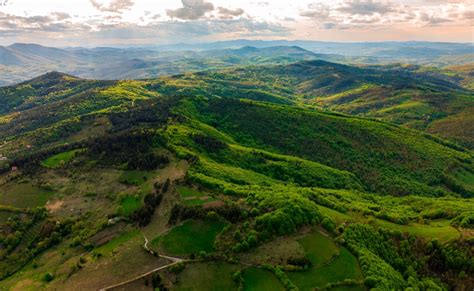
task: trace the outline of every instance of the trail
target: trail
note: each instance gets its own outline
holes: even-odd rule
[[[155,252],[148,247],[149,242],[148,238],[144,235],[142,234],[145,241],[143,246],[146,251],[154,256],[156,256],[172,261],[172,262],[166,265],[156,268],[145,273],[137,276],[133,278],[119,283],[114,285],[99,289],[101,290],[99,291],[104,291],[119,287],[140,279],[145,277],[156,272],[167,268],[173,265],[185,262],[194,261],[192,260],[186,260],[181,258],[168,256],[159,254]]]

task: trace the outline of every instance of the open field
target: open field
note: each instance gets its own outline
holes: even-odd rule
[[[64,165],[70,161],[78,154],[82,151],[84,150],[80,149],[75,149],[77,150],[73,150],[57,154],[47,158],[41,163],[43,167],[50,168],[56,168],[60,167]]]
[[[338,256],[327,264],[320,267],[312,267],[307,270],[299,272],[292,272],[288,273],[289,279],[301,290],[312,290],[316,287],[323,287],[327,284],[341,281],[348,279],[361,280],[363,277],[356,258],[345,248],[341,248]]]
[[[49,198],[53,196],[54,192],[50,190],[46,190],[42,188],[36,186],[28,182],[23,183],[3,185],[0,189],[0,200],[2,204],[20,208],[31,208],[45,205]]]
[[[171,289],[178,290],[207,290],[211,291],[232,290],[238,290],[238,285],[232,279],[232,274],[239,269],[239,265],[232,265],[227,263],[215,262],[210,262],[206,263],[195,263],[187,264],[185,268],[178,276],[178,284]]]
[[[339,253],[339,249],[332,240],[319,232],[315,231],[311,233],[298,240],[302,246],[305,252],[305,257],[311,261],[314,266],[318,266],[323,264],[331,260],[335,256]]]
[[[152,246],[159,249],[170,255],[187,255],[192,253],[197,254],[201,251],[210,252],[214,251],[214,241],[217,235],[224,227],[226,223],[221,221],[199,220],[188,220],[181,225],[174,227],[167,233],[160,237],[153,239]]]
[[[267,290],[286,290],[283,286],[273,273],[267,270],[264,270],[260,268],[251,267],[244,270],[242,275],[244,279],[244,290],[248,291]]]
[[[177,186],[176,189],[180,195],[183,200],[184,205],[202,205],[213,202],[219,201],[221,201],[217,199],[208,195],[208,194],[204,193],[192,188],[184,186]]]
[[[119,213],[120,213],[125,216],[127,216],[131,214],[142,205],[142,204],[139,198],[137,197],[132,197],[128,196],[124,198],[123,198],[121,202],[120,203]]]

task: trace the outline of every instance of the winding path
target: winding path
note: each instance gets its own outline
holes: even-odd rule
[[[145,235],[143,235],[145,242],[143,246],[146,251],[155,256],[166,259],[172,261],[172,262],[163,266],[156,268],[145,273],[137,276],[133,278],[108,287],[101,288],[100,291],[104,291],[119,287],[140,279],[145,277],[156,272],[167,268],[173,265],[185,262],[191,261],[193,260],[186,260],[181,258],[162,255],[159,254],[155,252],[148,247],[149,241]]]

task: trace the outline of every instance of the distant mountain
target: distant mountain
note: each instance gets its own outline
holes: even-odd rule
[[[351,43],[337,42],[307,41],[301,40],[290,41],[286,40],[272,40],[268,41],[260,40],[249,40],[243,39],[239,40],[222,41],[209,43],[189,44],[181,44],[158,46],[157,49],[162,50],[199,50],[220,49],[239,48],[245,46],[250,46],[260,48],[279,46],[297,46],[316,53],[342,55],[348,57],[361,57],[372,58],[370,62],[377,61],[378,63],[397,62],[402,62],[422,64],[429,64],[442,66],[457,63],[461,64],[474,61],[474,45],[471,43],[453,43],[431,42],[358,42]],[[443,59],[448,56],[458,56],[450,60]]]
[[[237,65],[260,64],[283,64],[300,61],[320,58],[334,61],[343,60],[342,56],[316,54],[295,46],[287,47],[283,46],[259,48],[249,46],[236,49],[215,49],[207,51],[171,51],[167,52],[140,48],[131,48],[125,49],[102,47],[90,49],[82,48],[72,48],[62,49],[46,47],[35,44],[22,44],[18,43],[5,47],[0,47],[0,85],[6,85],[19,82],[53,70],[59,70],[79,77],[97,79],[130,79],[151,78],[163,75],[177,74],[189,71],[196,71],[228,67]]]

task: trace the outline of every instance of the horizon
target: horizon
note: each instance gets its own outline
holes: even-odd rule
[[[214,41],[188,42],[179,42],[164,44],[139,44],[135,45],[122,43],[123,44],[106,44],[94,46],[54,46],[37,42],[15,42],[4,44],[0,44],[0,46],[5,47],[16,45],[37,45],[47,47],[65,49],[69,49],[82,48],[86,49],[103,48],[118,48],[122,49],[135,48],[156,48],[179,45],[194,46],[210,44],[235,42],[240,41],[261,42],[265,42],[269,43],[274,42],[288,42],[288,45],[281,45],[277,44],[268,46],[268,47],[281,46],[294,46],[302,48],[298,45],[293,45],[290,43],[301,42],[306,42],[334,44],[378,44],[390,43],[401,44],[419,43],[434,44],[452,44],[469,45],[474,46],[473,42],[440,41],[407,40],[405,41],[388,40],[382,41],[332,41],[310,40],[296,39],[292,40],[286,39],[244,39],[234,39]],[[244,45],[241,47],[248,46],[253,47],[251,45]]]
[[[237,3],[223,0],[169,0],[157,3],[146,0],[74,0],[74,5],[69,5],[59,0],[43,0],[30,3],[26,0],[0,0],[0,45],[8,45],[14,43],[34,43],[55,47],[78,47],[122,46],[132,42],[134,46],[165,45],[183,43],[206,43],[233,39],[341,42],[355,43],[376,42],[404,42],[417,41],[463,43],[472,43],[474,38],[472,23],[474,15],[474,4],[466,0],[459,1],[399,0],[388,1],[382,0],[340,0],[336,1],[322,0],[300,0],[289,3],[282,1],[269,2],[248,0]]]

